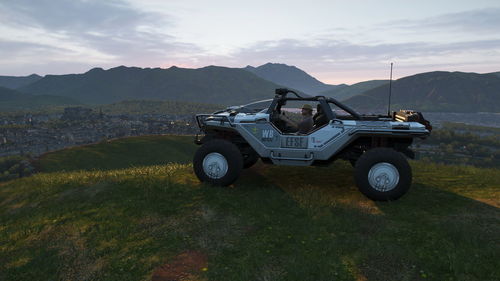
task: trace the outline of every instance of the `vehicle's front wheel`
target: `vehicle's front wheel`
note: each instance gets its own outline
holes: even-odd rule
[[[411,168],[403,154],[389,148],[374,148],[366,152],[356,161],[355,170],[355,181],[360,191],[369,198],[376,201],[383,201],[396,200],[406,193],[410,187],[412,180],[412,175]]]
[[[247,169],[251,167],[255,164],[257,163],[260,158],[256,151],[254,150],[250,147],[246,147],[244,148],[240,148],[241,153],[243,158],[243,169]]]
[[[207,182],[216,185],[226,186],[232,184],[238,177],[243,167],[243,158],[237,146],[230,142],[218,139],[214,139],[203,144],[196,152],[193,161],[193,168],[196,175],[201,182]]]

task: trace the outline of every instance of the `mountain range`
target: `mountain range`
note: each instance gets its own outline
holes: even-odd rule
[[[22,100],[32,107],[38,102],[47,106],[51,101],[56,104],[81,103],[92,105],[113,103],[128,100],[160,100],[183,101],[227,105],[243,104],[258,100],[273,98],[275,88],[288,87],[313,95],[317,94],[332,97],[345,102],[361,112],[386,112],[389,88],[387,80],[372,80],[349,85],[330,85],[323,83],[296,67],[283,64],[269,63],[258,67],[232,68],[211,66],[195,69],[172,67],[167,69],[128,67],[122,66],[109,69],[95,68],[81,74],[54,75],[18,77],[0,76],[0,85],[4,94],[0,100],[0,109],[22,107]],[[405,108],[423,111],[464,112],[500,112],[500,72],[485,74],[436,71],[409,76],[393,81],[392,96],[393,109]],[[5,88],[14,88],[17,92],[7,92]],[[8,95],[12,95],[11,100],[6,99]]]
[[[391,102],[393,110],[406,109],[413,109],[421,111],[466,112],[500,112],[500,76],[493,74],[484,74],[457,72],[452,72],[436,71],[409,76],[393,81]],[[361,112],[381,113],[386,112],[388,103],[389,85],[386,84],[364,92],[351,98],[344,102]]]
[[[342,86],[326,91],[319,93],[322,95],[329,97],[333,97],[340,101],[343,101],[364,92],[375,88],[389,83],[389,80],[370,80],[367,81],[356,83],[352,85],[347,85],[343,84]]]
[[[289,66],[285,64],[275,63],[268,63],[258,67],[248,66],[243,69],[253,73],[262,78],[287,87],[292,88],[311,95],[316,95],[326,91],[334,90],[346,86],[345,84],[337,85],[330,85],[321,82],[304,71],[294,66]]]
[[[107,70],[96,68],[82,74],[58,75],[49,75],[29,85],[19,88],[20,91],[33,94],[49,94],[70,97],[89,104],[98,104],[118,102],[124,100],[162,100],[193,101],[207,103],[215,103],[227,105],[245,103],[259,99],[272,98],[274,91],[279,85],[263,79],[245,70],[223,67],[212,66],[196,69],[191,69],[172,67],[167,69],[153,68],[142,68],[121,66]]]

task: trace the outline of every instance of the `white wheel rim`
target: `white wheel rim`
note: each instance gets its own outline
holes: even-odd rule
[[[370,170],[368,175],[368,179],[371,186],[378,191],[385,192],[389,191],[395,188],[399,181],[399,173],[396,167],[389,163],[385,162],[381,162],[374,165]]]
[[[228,168],[228,164],[226,159],[222,154],[214,152],[213,152],[206,155],[203,161],[203,169],[206,175],[211,178],[214,179],[219,179],[226,175]]]

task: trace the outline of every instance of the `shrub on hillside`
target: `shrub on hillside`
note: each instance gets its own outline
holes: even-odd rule
[[[17,178],[28,176],[34,173],[34,168],[31,164],[26,157],[15,155],[17,156],[9,156],[0,158],[0,181],[5,181]]]

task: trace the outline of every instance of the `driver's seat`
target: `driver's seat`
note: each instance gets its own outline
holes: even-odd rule
[[[329,121],[326,115],[323,111],[320,104],[318,104],[317,107],[317,112],[313,117],[313,130],[322,126],[328,123]]]

